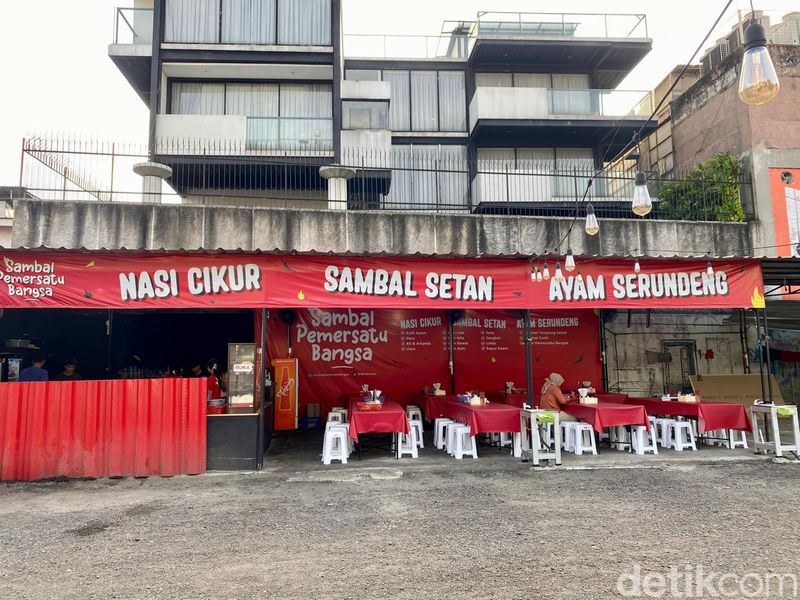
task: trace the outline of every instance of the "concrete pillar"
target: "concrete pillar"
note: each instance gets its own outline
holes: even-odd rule
[[[153,162],[136,163],[133,168],[135,173],[142,176],[142,201],[145,203],[162,203],[162,181],[172,175],[172,170],[169,166]]]
[[[335,210],[345,210],[347,207],[347,181],[355,176],[356,172],[354,169],[337,165],[327,165],[319,168],[320,175],[328,181],[328,209]]]

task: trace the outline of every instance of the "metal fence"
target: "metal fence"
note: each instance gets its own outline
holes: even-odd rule
[[[308,149],[278,151],[262,156],[237,155],[238,146],[223,144],[199,147],[186,141],[159,144],[153,157],[140,145],[54,137],[34,137],[23,140],[20,186],[40,200],[172,203],[176,204],[308,208],[329,208],[327,181],[319,175],[319,168],[334,161],[328,153],[309,153]],[[585,204],[576,201],[585,195],[599,217],[634,218],[629,208],[634,189],[634,170],[625,164],[597,175],[590,158],[563,158],[554,154],[552,159],[525,160],[518,158],[468,159],[465,146],[404,145],[387,148],[343,148],[339,163],[352,169],[347,198],[339,201],[350,210],[399,210],[404,211],[559,216],[583,215]],[[649,173],[648,185],[655,207],[647,218],[689,220],[741,220],[719,208],[720,181],[693,181],[684,192],[672,185],[670,206],[658,199],[665,184],[681,180],[681,176]],[[151,159],[172,167],[172,176],[155,186],[134,173],[134,165]],[[724,183],[729,194],[733,188],[745,206],[749,206],[750,182],[744,178]]]

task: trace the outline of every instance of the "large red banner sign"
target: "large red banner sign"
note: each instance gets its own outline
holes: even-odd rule
[[[305,414],[307,403],[319,403],[324,411],[346,402],[347,397],[358,392],[364,384],[384,392],[387,397],[402,404],[419,403],[420,391],[436,382],[449,392],[463,392],[469,390],[500,391],[509,380],[519,387],[525,387],[525,354],[521,311],[469,310],[453,326],[453,378],[450,371],[449,318],[447,311],[423,310],[392,310],[320,309],[296,310],[294,322],[289,324],[279,319],[270,319],[268,326],[268,353],[271,359],[288,356],[291,342],[291,355],[299,361],[300,415]],[[577,388],[579,381],[590,380],[599,388],[602,382],[599,336],[599,317],[591,310],[532,313],[532,346],[534,395],[538,394],[546,376],[553,371],[563,374],[568,389]]]
[[[580,272],[565,273],[563,280],[531,281],[531,265],[527,260],[497,259],[405,258],[227,253],[221,254],[23,251],[3,253],[0,263],[0,307],[163,308],[200,307],[236,308],[307,307],[399,308],[420,309],[436,308],[549,309],[595,308],[763,308],[763,283],[757,261],[723,260],[713,262],[713,273],[707,273],[705,261],[641,261],[641,273],[634,272],[632,260],[579,260]]]

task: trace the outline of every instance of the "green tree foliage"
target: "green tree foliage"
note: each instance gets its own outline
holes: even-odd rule
[[[732,222],[744,221],[744,212],[739,196],[739,180],[742,174],[742,167],[738,160],[728,152],[723,152],[696,166],[691,170],[685,179],[664,182],[658,190],[657,195],[659,199],[658,210],[661,217],[679,220],[702,220]]]

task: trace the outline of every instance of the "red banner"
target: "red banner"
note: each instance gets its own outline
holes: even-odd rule
[[[299,360],[300,415],[305,415],[307,403],[320,403],[324,414],[333,406],[342,404],[345,398],[358,392],[364,384],[384,392],[388,398],[401,404],[419,403],[421,390],[436,382],[449,392],[463,392],[467,390],[498,391],[503,389],[506,381],[513,381],[516,387],[525,387],[525,362],[522,315],[519,311],[467,310],[454,326],[453,345],[455,384],[453,391],[449,365],[448,313],[444,311],[380,310],[334,310],[312,309],[297,311],[291,324],[277,318],[270,319],[268,330],[270,358],[288,356],[290,339],[292,356]],[[547,374],[556,371],[566,378],[565,390],[577,388],[579,380],[589,380],[600,389],[602,382],[598,316],[591,310],[551,311],[532,314],[532,345],[534,392],[537,396]]]
[[[0,267],[0,307],[152,308],[213,307],[221,308],[324,307],[438,309],[461,308],[523,309],[622,308],[734,308],[763,307],[763,287],[760,266],[756,261],[734,260],[714,261],[712,273],[707,273],[706,262],[670,260],[641,260],[641,272],[635,274],[632,260],[579,260],[579,271],[565,272],[563,280],[530,281],[531,264],[525,260],[501,259],[407,258],[226,253],[216,254],[188,254],[54,251],[46,252],[3,252]]]

